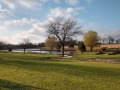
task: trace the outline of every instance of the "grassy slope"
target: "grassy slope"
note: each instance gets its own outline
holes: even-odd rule
[[[61,59],[55,56],[43,55],[38,54],[34,54],[6,53],[0,53],[0,89],[5,90],[30,90],[55,90],[102,90],[100,89],[107,90],[119,90],[120,88],[120,65],[118,64],[99,63],[93,62],[84,62],[68,59]],[[51,57],[51,59],[46,58],[48,57]]]

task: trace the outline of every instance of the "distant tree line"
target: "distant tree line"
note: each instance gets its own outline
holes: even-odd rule
[[[120,38],[115,39],[114,37],[110,36],[106,37],[107,38],[103,37],[105,38],[100,38],[100,43],[104,44],[107,43],[111,44],[114,43],[120,43]]]
[[[6,43],[7,42],[1,41],[0,42],[0,50],[4,50],[8,49],[10,52],[11,50],[14,46],[14,45]]]
[[[0,50],[5,50],[12,51],[12,49],[22,49],[35,48],[45,47],[45,43],[43,42],[36,44],[29,42],[25,41],[29,39],[26,38],[26,39],[22,39],[22,41],[18,44],[8,44],[7,42],[1,41],[0,42]]]

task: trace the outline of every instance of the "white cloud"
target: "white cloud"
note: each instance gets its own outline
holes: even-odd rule
[[[62,15],[63,13],[62,14],[62,9],[60,8],[54,8],[56,9],[51,9],[50,14],[48,15],[50,18],[53,17],[57,17]]]
[[[11,9],[15,9],[15,0],[0,0],[0,2],[1,2],[5,4],[11,8]]]
[[[60,16],[73,17],[74,12],[75,13],[79,13],[84,10],[85,10],[85,7],[72,8],[70,7],[66,9],[63,9],[58,7],[54,9],[51,9],[49,16],[48,14],[49,18],[52,18]]]
[[[67,13],[71,13],[78,12],[85,10],[85,7],[80,7],[76,8],[67,8],[66,11]]]
[[[6,27],[5,27],[1,25],[0,28],[0,33],[5,30],[6,30]]]
[[[17,44],[21,39],[25,38],[29,38],[33,43],[37,43],[45,41],[46,31],[45,26],[47,22],[48,21],[40,22],[39,20],[33,19],[24,18],[22,19],[7,21],[4,22],[3,25],[0,25],[0,31],[1,29],[0,38],[3,39],[5,41],[6,41],[13,44]],[[15,26],[17,25],[17,28],[20,30],[15,30]],[[9,32],[13,32],[9,35],[5,35],[5,33],[9,34]],[[28,28],[25,27],[28,25],[32,26]],[[21,29],[25,28],[24,29],[24,30]]]
[[[4,9],[0,8],[0,18],[2,18],[13,15],[13,13],[12,13],[6,9]]]
[[[67,4],[68,3],[70,5],[75,5],[79,4],[80,0],[65,0]]]
[[[2,19],[9,16],[13,16],[14,14],[10,11],[9,11],[6,9],[2,8],[2,5],[0,3],[0,19]]]
[[[8,6],[9,8],[14,9],[17,7],[21,7],[25,8],[34,9],[38,7],[39,6],[40,6],[45,3],[51,1],[51,0],[0,0],[0,2]],[[52,0],[52,1],[56,3],[60,3],[60,0]]]
[[[46,23],[44,22],[37,22],[39,23],[35,23],[31,26],[33,27],[28,31],[28,33],[36,36],[36,35],[45,36],[46,31],[45,26]]]
[[[18,2],[21,7],[30,8],[32,9],[40,5],[41,5],[41,4],[40,0],[35,0],[37,1],[33,0],[18,0]]]
[[[12,38],[10,42],[13,43],[18,43],[21,39],[28,38],[33,42],[31,43],[37,43],[46,41],[45,40],[45,33],[46,31],[43,24],[45,22],[38,22],[40,23],[36,23],[32,24],[32,28],[29,29],[24,31],[16,32],[14,36],[12,37],[10,38]],[[14,39],[14,40],[13,41],[13,39]]]
[[[9,7],[9,8],[14,9],[17,7],[21,7],[33,9],[37,7],[39,4],[40,6],[43,1],[41,0],[0,0],[0,2],[1,2]],[[44,2],[45,2],[45,1],[44,0]]]
[[[21,18],[23,19],[11,20],[7,21],[3,24],[6,26],[19,26],[20,24],[20,26],[34,23],[39,22],[38,20],[34,19],[30,18],[32,19],[25,18]]]

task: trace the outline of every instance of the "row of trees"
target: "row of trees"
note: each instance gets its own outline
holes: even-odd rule
[[[66,46],[66,43],[68,47],[69,45],[69,49],[71,47],[72,48],[75,46],[73,45],[78,45],[78,49],[83,53],[85,50],[86,52],[86,46],[91,48],[90,49],[92,52],[93,50],[93,46],[94,48],[97,44],[98,46],[99,41],[99,37],[97,33],[98,32],[92,31],[88,31],[88,32],[84,34],[84,40],[80,42],[77,42],[71,39],[67,41],[64,42]],[[54,36],[50,36],[46,39],[46,43],[45,43],[47,48],[51,51],[52,49],[53,51],[53,48],[57,47],[57,38]]]
[[[115,43],[120,43],[120,39],[118,39],[120,38],[116,39],[111,36],[109,36],[105,38],[100,38],[99,42],[100,40],[100,43],[106,44],[104,43],[110,43],[108,44]]]
[[[8,49],[10,52],[13,47],[13,45],[11,44],[9,44],[3,41],[0,41],[0,50]]]
[[[5,50],[12,51],[12,49],[22,49],[20,48],[24,49],[24,54],[26,50],[26,49],[31,48],[36,48],[45,47],[45,43],[42,43],[34,44],[29,40],[31,39],[25,38],[24,40],[23,38],[21,42],[18,42],[20,43],[15,45],[11,44],[6,43],[8,42],[0,41],[0,50]]]
[[[77,20],[73,19],[74,18],[59,17],[57,18],[53,19],[55,20],[50,20],[48,24],[46,26],[47,31],[48,35],[48,37],[45,42],[46,48],[47,46],[49,50],[52,50],[55,46],[56,44],[57,46],[57,48],[61,48],[62,54],[63,57],[64,55],[64,46],[68,44],[70,47],[74,47],[74,46],[76,43],[76,41],[71,39],[74,37],[76,37],[76,35],[83,35],[82,30],[81,32],[82,26],[79,26]],[[94,47],[98,44],[102,42],[104,43],[105,41],[98,36],[97,32],[93,31],[89,31],[85,33],[84,32],[84,37],[83,42],[80,42],[79,44],[79,48],[83,53],[86,49],[86,45],[88,48],[89,46],[92,52],[93,48]],[[34,45],[29,41],[31,40],[28,39],[23,39],[19,44],[24,50],[24,54],[26,49],[31,47],[32,46]],[[110,36],[108,42],[110,43],[114,42],[114,39],[111,37]],[[39,44],[40,48],[43,44]],[[116,41],[119,42],[119,39]],[[1,45],[4,43],[0,43]]]

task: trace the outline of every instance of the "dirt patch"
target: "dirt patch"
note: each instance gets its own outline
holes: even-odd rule
[[[86,59],[82,58],[77,59],[81,61],[85,61],[98,62],[103,62],[115,64],[120,64],[120,60],[107,60],[101,59],[89,58]]]

